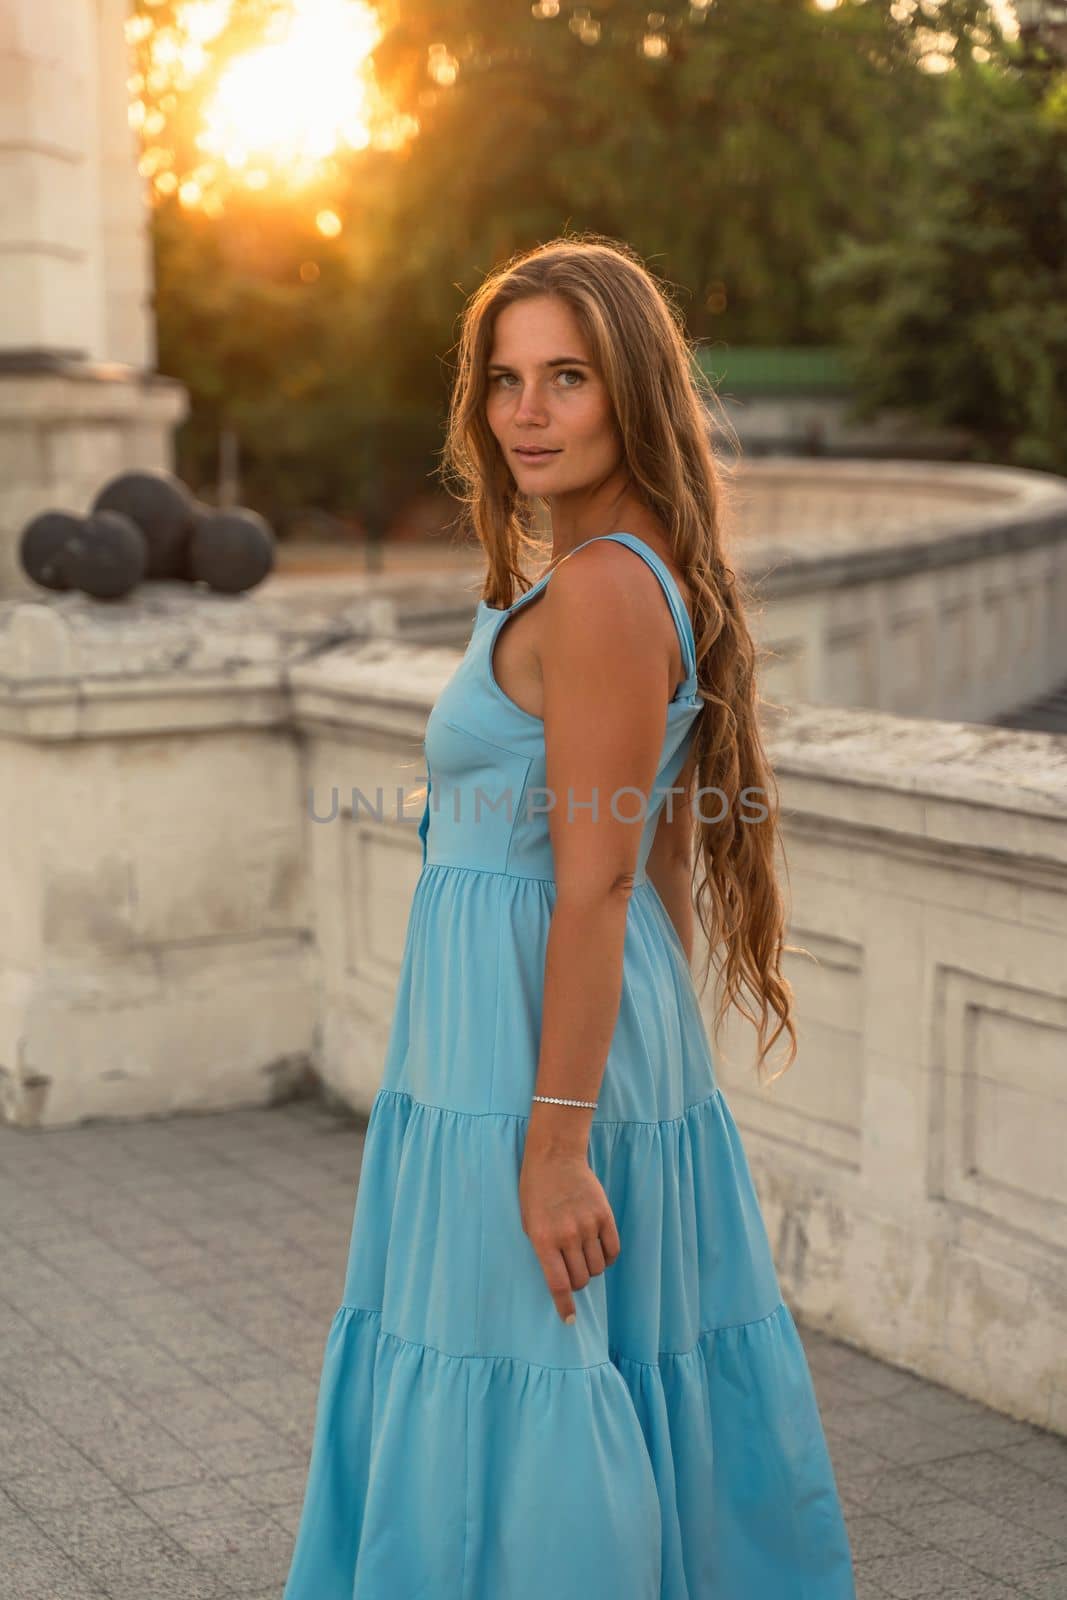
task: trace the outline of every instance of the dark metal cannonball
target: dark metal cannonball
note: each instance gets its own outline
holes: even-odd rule
[[[270,572],[274,564],[275,541],[272,527],[260,514],[248,508],[237,507],[207,511],[197,516],[189,543],[188,571],[191,581],[205,581],[214,590],[233,593],[253,588]]]
[[[194,518],[194,500],[186,485],[174,475],[161,469],[141,469],[121,473],[109,480],[96,495],[91,508],[93,512],[104,510],[119,512],[133,520],[144,534],[147,546],[146,578],[177,578],[183,575],[187,542],[192,530]]]
[[[49,510],[36,515],[25,527],[20,538],[19,557],[22,568],[31,579],[50,590],[64,591],[70,589],[72,585],[64,570],[63,554],[70,542],[81,533],[85,518],[76,514],[59,510]]]
[[[64,571],[72,584],[94,598],[115,599],[124,596],[136,587],[145,574],[148,557],[147,542],[141,529],[131,518],[119,512],[105,510],[96,512],[86,519],[81,533],[67,546],[64,556]]]
[[[197,542],[197,530],[202,520],[215,514],[216,508],[194,495],[192,503],[192,527],[189,536],[185,542],[180,576],[186,581],[193,584],[196,580],[193,568],[193,557]]]

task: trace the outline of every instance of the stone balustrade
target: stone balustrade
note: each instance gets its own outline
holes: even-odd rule
[[[281,583],[235,598],[159,583],[111,607],[71,594],[0,604],[0,794],[9,847],[0,860],[0,1116],[28,1130],[108,1118],[273,1102],[318,1079],[337,1100],[366,1111],[377,1087],[410,900],[419,869],[423,731],[428,710],[457,663],[475,594],[451,577],[392,592],[389,583],[289,590]],[[794,1068],[765,1089],[753,1075],[751,1030],[735,1017],[713,1047],[719,1078],[745,1133],[787,1293],[808,1321],[1020,1416],[1067,1432],[1067,1303],[1062,1292],[1067,1142],[1067,739],[799,697],[768,715],[767,743],[780,782],[800,1048]],[[976,579],[968,564],[1004,561],[1005,605],[1026,560],[1041,558],[1062,617],[1063,530],[1039,519],[1040,537],[980,528],[951,565],[976,637],[992,565]],[[760,616],[766,634],[780,633],[785,594]],[[989,682],[974,669],[971,704]],[[1045,659],[1060,645],[1050,622]],[[703,997],[710,1034],[714,989]]]

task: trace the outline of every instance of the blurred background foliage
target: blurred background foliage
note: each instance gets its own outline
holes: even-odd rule
[[[881,240],[849,239],[812,272],[813,287],[833,300],[861,415],[871,415],[881,406],[900,405],[933,422],[960,425],[974,432],[976,457],[1062,473],[1067,470],[1067,79],[982,67],[946,79],[943,105],[926,130],[925,156],[911,167]]]
[[[432,489],[460,308],[486,272],[516,251],[562,232],[593,231],[628,240],[675,288],[691,336],[707,348],[842,345],[861,412],[889,404],[974,430],[976,455],[1067,472],[1067,92],[1061,63],[1005,40],[990,8],[976,0],[825,0],[721,0],[654,13],[630,0],[576,8],[539,0],[385,0],[375,8],[380,34],[367,59],[377,111],[388,106],[392,136],[334,153],[304,185],[232,183],[204,205],[195,167],[198,105],[228,55],[245,46],[280,0],[233,0],[194,90],[176,96],[160,70],[139,80],[144,111],[165,141],[173,177],[156,183],[153,222],[160,368],[189,386],[194,410],[179,439],[179,471],[195,486],[214,480],[222,431],[239,440],[243,495],[280,527],[310,505],[343,517],[389,498],[397,484]],[[144,51],[181,9],[142,3]]]

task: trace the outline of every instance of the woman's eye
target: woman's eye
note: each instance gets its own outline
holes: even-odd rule
[[[506,387],[515,375],[508,373],[498,373],[491,376],[490,383]],[[584,380],[584,374],[576,369],[560,369],[556,376],[577,378],[579,386]],[[564,388],[576,386],[569,384],[563,384]]]

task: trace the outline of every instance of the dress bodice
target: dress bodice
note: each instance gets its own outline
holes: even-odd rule
[[[427,796],[419,831],[423,846],[423,864],[473,868],[524,878],[554,880],[546,774],[544,721],[505,696],[493,672],[493,647],[505,621],[549,582],[554,566],[509,608],[494,608],[479,600],[471,638],[459,665],[442,690],[430,714],[423,743],[427,764]],[[690,737],[703,703],[697,692],[694,631],[676,582],[661,558],[634,534],[619,532],[597,537],[625,544],[647,562],[660,582],[679,635],[685,678],[668,704],[666,728],[651,799],[642,826],[635,881],[645,880],[645,866],[662,808],[686,760]]]

